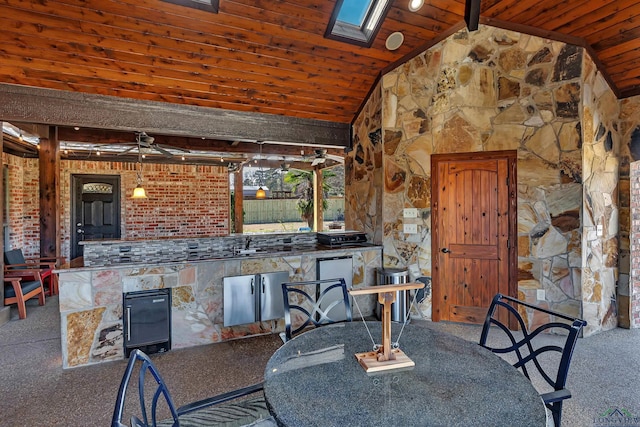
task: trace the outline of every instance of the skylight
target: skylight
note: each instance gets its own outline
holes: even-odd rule
[[[218,13],[219,5],[219,0],[161,0],[163,1],[184,6],[212,12]]]
[[[325,33],[325,37],[350,43],[370,47],[391,4],[391,0],[338,0],[334,10],[328,27]]]

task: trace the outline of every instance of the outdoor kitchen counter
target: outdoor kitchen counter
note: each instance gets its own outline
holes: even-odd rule
[[[276,255],[293,254],[299,254],[334,249],[319,245],[318,233],[307,232],[299,233],[239,234],[214,237],[183,237],[134,240],[95,240],[82,242],[83,250],[83,267],[118,265],[131,263],[158,264],[164,264],[168,262],[195,262],[200,260],[231,259],[238,257],[268,257]],[[359,233],[365,238],[364,233]]]
[[[137,261],[133,259],[102,265],[87,265],[86,259],[78,258],[56,270],[59,276],[59,302],[61,317],[61,336],[64,368],[75,367],[124,358],[123,326],[123,294],[131,292],[167,288],[171,288],[171,348],[175,349],[219,342],[260,334],[278,333],[284,330],[284,319],[261,321],[234,326],[224,326],[223,299],[223,283],[224,277],[287,271],[290,281],[315,280],[317,259],[334,257],[351,257],[353,274],[352,283],[355,288],[374,285],[376,281],[376,270],[382,266],[382,246],[362,244],[332,248],[316,244],[310,245],[295,244],[272,245],[261,251],[236,256],[232,250],[219,254],[212,251],[202,251],[181,260],[151,259]],[[359,304],[364,315],[374,314],[375,299]],[[115,258],[103,257],[103,261],[117,261],[121,259],[119,250],[122,241],[105,249],[117,249]],[[255,248],[261,248],[256,242]]]
[[[103,270],[107,267],[151,267],[165,265],[169,263],[173,264],[186,263],[190,264],[203,262],[233,260],[244,260],[305,255],[315,255],[321,257],[334,255],[338,252],[356,252],[372,250],[381,250],[383,246],[367,243],[338,246],[334,247],[323,245],[292,247],[294,246],[272,247],[265,249],[257,249],[253,252],[234,253],[233,251],[215,253],[207,251],[184,254],[174,254],[159,260],[129,259],[124,260],[116,259],[100,265],[92,264],[86,266],[84,257],[78,257],[60,266],[53,272],[60,273],[83,270],[94,271]]]

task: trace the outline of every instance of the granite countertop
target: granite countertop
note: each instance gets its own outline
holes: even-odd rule
[[[296,336],[277,350],[266,365],[264,387],[266,399],[271,412],[281,426],[372,426],[376,425],[413,426],[421,425],[464,426],[544,426],[546,421],[544,404],[530,381],[507,362],[475,343],[423,326],[407,325],[399,340],[400,349],[415,363],[414,367],[367,374],[356,359],[355,354],[371,351],[373,344],[362,322],[355,321],[318,328]],[[375,341],[381,339],[381,322],[366,322]],[[392,323],[392,340],[398,340],[402,324]]]
[[[166,257],[156,261],[147,261],[133,257],[121,261],[103,265],[97,265],[85,266],[83,257],[76,258],[58,268],[54,272],[59,273],[71,270],[100,270],[113,267],[148,267],[172,263],[177,264],[199,262],[229,260],[238,260],[286,256],[301,255],[312,253],[317,254],[328,254],[340,251],[368,250],[381,249],[383,246],[367,243],[361,243],[352,245],[335,247],[317,244],[315,245],[308,245],[271,247],[267,249],[255,248],[255,251],[241,254],[234,254],[233,251],[224,251],[214,252],[206,250],[200,251],[190,251],[187,253],[180,253],[166,254]]]

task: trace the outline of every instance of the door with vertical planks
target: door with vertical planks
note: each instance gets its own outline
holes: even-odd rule
[[[499,292],[509,296],[515,294],[516,239],[515,152],[493,152],[460,154],[436,155],[432,156],[432,182],[433,208],[432,212],[433,248],[433,321],[444,320],[471,323],[483,323],[489,305],[494,295]]]

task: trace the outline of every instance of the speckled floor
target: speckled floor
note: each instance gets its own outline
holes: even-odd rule
[[[116,395],[126,361],[111,362],[98,365],[67,370],[61,368],[59,315],[56,297],[51,297],[43,308],[32,301],[28,303],[26,320],[17,320],[17,311],[12,308],[12,321],[0,327],[0,426],[68,426],[72,425],[109,426]],[[564,405],[563,426],[579,427],[607,425],[598,416],[611,408],[623,409],[640,418],[640,329],[631,330],[618,329],[579,340],[570,371],[568,385],[574,395]],[[174,400],[179,405],[239,387],[261,381],[265,366],[270,356],[282,343],[277,335],[273,335],[173,351],[153,357],[170,389]],[[477,326],[414,320],[416,324],[438,328],[473,341],[478,341],[479,330]]]

